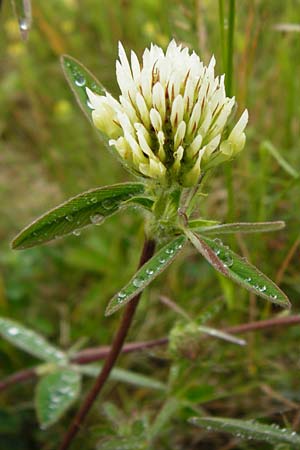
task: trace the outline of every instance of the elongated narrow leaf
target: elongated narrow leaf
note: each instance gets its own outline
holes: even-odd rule
[[[106,90],[103,86],[91,72],[81,63],[74,58],[64,54],[61,58],[61,62],[64,73],[67,80],[72,90],[79,105],[91,122],[92,120],[92,112],[93,110],[90,106],[89,100],[86,91],[87,87],[97,94],[101,95],[105,95]]]
[[[243,287],[259,296],[279,305],[286,308],[290,308],[290,302],[286,296],[267,276],[262,273],[245,259],[237,255],[226,246],[218,239],[213,240],[203,236],[199,236],[187,230],[187,235],[193,244],[197,249],[207,260],[214,268],[225,276],[231,279]]]
[[[221,223],[218,221],[202,219],[192,219],[194,220],[189,220],[189,224],[188,222],[189,228],[190,228],[194,230],[199,228],[200,229],[212,227]]]
[[[70,369],[62,369],[64,370],[59,370],[43,377],[39,382],[36,388],[35,397],[35,402],[38,419],[42,427],[45,429],[57,422],[60,418],[77,398],[80,392],[81,380],[80,374]]]
[[[281,221],[273,221],[271,222],[264,222],[250,223],[246,222],[236,223],[222,224],[206,227],[201,227],[197,228],[193,227],[193,231],[196,232],[198,231],[205,234],[205,235],[212,234],[212,235],[219,234],[245,233],[258,233],[274,231],[279,230],[285,227],[285,222]]]
[[[188,420],[193,424],[197,426],[203,427],[209,430],[212,430],[231,433],[242,439],[263,441],[273,444],[287,443],[296,447],[292,448],[300,448],[300,435],[295,432],[283,428],[283,430],[276,425],[266,425],[253,421],[247,420],[231,419],[219,417],[195,417]]]
[[[46,341],[44,337],[35,332],[12,320],[1,317],[0,320],[0,335],[15,346],[36,357],[46,361],[62,363],[67,361],[67,356],[60,350]]]
[[[106,310],[106,316],[110,315],[116,311],[127,303],[153,281],[171,262],[173,260],[184,245],[186,241],[186,237],[182,235],[171,241],[162,248],[147,262],[141,267],[125,287],[112,298]]]
[[[140,183],[123,183],[94,189],[87,191],[72,198],[43,215],[27,227],[13,240],[12,245],[13,249],[24,249],[45,243],[71,233],[78,235],[81,229],[89,225],[99,225],[108,217],[117,212],[129,198],[144,193],[144,185]]]
[[[113,380],[122,382],[145,388],[159,390],[165,390],[166,386],[159,381],[155,379],[139,373],[119,368],[114,368],[111,373],[110,378]],[[90,365],[80,366],[78,368],[82,374],[94,377],[98,376],[103,365],[88,364]]]

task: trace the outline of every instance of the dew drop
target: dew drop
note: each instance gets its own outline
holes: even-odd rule
[[[117,300],[120,301],[121,301],[127,297],[127,294],[121,291],[120,291],[117,296]]]
[[[174,249],[172,248],[167,248],[165,252],[167,255],[172,255],[174,253]]]
[[[103,220],[103,216],[100,214],[95,214],[90,216],[90,221],[95,225],[100,225]]]
[[[158,261],[159,261],[160,264],[164,264],[166,261],[167,260],[163,257],[160,257]]]
[[[107,199],[102,202],[102,207],[107,210],[109,210],[113,208],[115,206],[113,201],[111,199]]]
[[[69,215],[68,214],[65,218],[67,221],[72,222],[73,220],[73,216]]]
[[[229,253],[225,253],[223,258],[222,259],[226,267],[231,267],[233,264],[233,259]]]
[[[97,202],[97,198],[96,197],[92,197],[90,201],[92,202],[90,203],[96,203]]]
[[[249,283],[252,281],[252,278],[250,277],[248,277],[244,280]]]
[[[278,296],[275,294],[274,294],[270,296],[272,300],[277,300]]]
[[[144,282],[145,281],[141,278],[134,278],[133,282],[132,282],[134,286],[138,288],[142,286]]]
[[[214,242],[218,245],[219,245],[223,246],[223,242],[220,240],[222,239],[216,238],[215,237]]]
[[[30,27],[28,20],[25,18],[21,18],[19,21],[19,27],[21,31],[28,31]]]
[[[146,272],[146,274],[150,276],[153,275],[154,271],[153,269],[147,269]]]
[[[81,232],[80,230],[74,230],[73,233],[73,235],[78,236],[82,233]]]
[[[79,87],[83,87],[85,85],[86,81],[84,77],[82,75],[78,74],[75,79],[75,84]]]
[[[259,291],[263,293],[264,292],[265,292],[267,288],[266,287],[265,285],[264,285],[260,287],[259,290]]]
[[[20,333],[19,332],[18,328],[14,327],[12,327],[7,330],[10,335],[13,336],[15,336]]]

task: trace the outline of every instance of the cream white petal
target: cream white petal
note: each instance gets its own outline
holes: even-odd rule
[[[165,93],[165,92],[160,82],[158,82],[154,85],[152,95],[152,103],[154,108],[158,110],[161,116],[162,120],[163,121],[164,121],[166,112]]]
[[[183,142],[186,130],[186,123],[183,121],[181,121],[178,126],[177,130],[174,137],[174,149],[176,150],[182,143]]]
[[[139,61],[135,52],[133,51],[131,51],[131,66],[132,70],[133,78],[136,83],[139,81],[141,70]]]
[[[193,140],[191,144],[187,147],[186,152],[187,159],[189,160],[193,159],[196,154],[198,153],[201,148],[203,138],[199,133]]]
[[[125,50],[121,42],[119,40],[118,47],[118,52],[120,61],[123,68],[128,77],[132,77],[131,69],[127,58]]]
[[[144,97],[138,92],[136,95],[135,99],[138,110],[139,111],[142,122],[144,123],[146,127],[149,127],[150,123],[149,113]]]
[[[232,130],[229,137],[233,139],[241,133],[243,132],[248,122],[248,110],[246,109],[242,114],[239,120],[236,124],[234,128]]]
[[[182,95],[177,95],[172,105],[170,120],[174,131],[176,129],[179,123],[183,120],[184,112],[184,103]]]
[[[162,129],[162,120],[161,116],[157,110],[153,108],[151,108],[150,113],[150,120],[153,127],[156,132],[157,132]]]

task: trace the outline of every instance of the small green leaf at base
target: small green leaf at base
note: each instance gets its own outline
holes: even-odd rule
[[[276,284],[245,259],[236,254],[225,245],[218,239],[213,240],[203,236],[199,236],[186,229],[186,234],[195,247],[216,270],[251,292],[257,295],[281,306],[285,308],[290,308],[290,303],[287,297],[279,288]]]
[[[0,335],[5,339],[15,346],[28,353],[44,361],[62,363],[67,361],[67,355],[57,348],[46,341],[46,339],[37,333],[12,320],[6,318],[0,317]]]
[[[72,233],[76,235],[80,234],[80,229],[90,225],[99,225],[108,217],[115,213],[131,198],[139,194],[143,194],[145,189],[143,183],[122,183],[98,188],[87,191],[72,198],[41,216],[17,235],[12,244],[12,249],[24,249],[39,245]]]
[[[185,244],[186,240],[185,236],[181,235],[171,241],[163,247],[147,262],[141,267],[125,287],[112,298],[106,310],[106,316],[111,315],[126,304],[142,291],[170,264]]]
[[[77,398],[80,392],[81,378],[77,372],[69,369],[62,369],[64,370],[59,370],[43,377],[39,382],[36,388],[35,396],[35,400],[37,415],[42,428],[46,429],[53,424],[58,421],[65,412],[73,403]]]
[[[276,424],[272,425],[267,425],[249,420],[230,419],[219,417],[194,417],[189,420],[191,424],[211,430],[230,433],[242,439],[263,441],[274,444],[286,443],[297,447],[292,448],[300,448],[300,435],[295,432],[282,428],[284,429],[279,428]]]

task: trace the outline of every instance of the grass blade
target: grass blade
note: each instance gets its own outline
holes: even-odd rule
[[[299,172],[296,171],[283,157],[278,150],[272,143],[268,141],[264,141],[261,145],[261,147],[271,154],[272,156],[277,162],[282,169],[294,179],[298,179],[300,176]]]
[[[14,12],[16,16],[18,21],[21,37],[25,42],[28,38],[28,37],[32,24],[32,11],[31,0],[11,0]]]
[[[171,241],[163,247],[146,263],[140,268],[126,286],[112,298],[106,310],[106,316],[110,315],[122,307],[143,290],[170,264],[185,244],[186,240],[185,236],[181,235]]]
[[[129,199],[144,192],[144,185],[140,183],[124,183],[93,189],[80,194],[72,198],[43,215],[19,233],[12,243],[12,249],[24,249],[39,245],[72,233],[78,235],[81,229],[90,225],[99,225],[108,217],[117,212],[125,203]]]
[[[273,444],[287,443],[288,444],[299,447],[300,443],[300,435],[295,432],[288,430],[279,428],[277,425],[267,425],[249,420],[230,419],[219,417],[194,417],[189,420],[191,424],[211,430],[212,429],[216,431],[231,433],[238,437],[243,439],[264,441]]]
[[[246,260],[233,252],[218,239],[213,240],[203,236],[199,236],[187,230],[186,233],[190,240],[197,249],[207,260],[214,268],[228,278],[229,278],[251,292],[261,297],[279,305],[285,308],[290,308],[290,303],[286,295],[277,287],[275,283]]]

